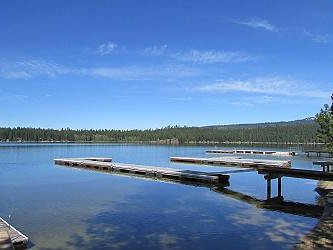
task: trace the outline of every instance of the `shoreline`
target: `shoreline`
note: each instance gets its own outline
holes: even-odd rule
[[[324,145],[324,143],[314,142],[241,142],[243,141],[228,142],[202,141],[196,142],[192,141],[184,143],[174,143],[159,141],[0,141],[0,144],[7,144],[5,143],[12,144],[18,143],[26,144],[30,143],[43,144],[114,144],[136,144],[159,145],[173,145],[177,146],[177,145],[181,146],[194,145],[228,145],[232,144],[237,145],[253,145],[251,144],[260,145]]]

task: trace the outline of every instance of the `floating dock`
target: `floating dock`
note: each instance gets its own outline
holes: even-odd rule
[[[329,181],[333,181],[333,172],[327,172],[312,170],[301,169],[289,168],[281,168],[271,167],[265,166],[267,167],[258,167],[257,170],[259,174],[263,174],[274,178],[281,177],[289,177],[307,179],[318,180]]]
[[[331,169],[329,168],[333,166],[333,161],[315,161],[314,160],[313,165],[319,165],[323,168],[323,172],[330,172]]]
[[[308,157],[311,156],[315,156],[319,157],[324,156],[329,157],[333,157],[333,152],[326,151],[322,150],[305,150],[303,151]]]
[[[251,154],[264,155],[283,156],[295,156],[297,153],[294,151],[283,152],[281,151],[271,151],[253,150],[240,149],[238,150],[227,150],[219,149],[216,149],[212,150],[206,150],[206,153],[215,154]]]
[[[10,238],[8,234],[7,230],[0,230],[0,249],[3,250],[14,250],[14,248]]]
[[[264,167],[290,167],[291,161],[266,160],[254,159],[245,159],[234,157],[226,157],[208,158],[204,158],[182,157],[172,157],[171,156],[170,161],[174,162],[183,163],[207,164],[210,165],[222,165],[234,167],[243,167],[241,168],[247,167],[251,168]]]
[[[144,176],[152,178],[170,179],[180,181],[186,181],[212,184],[227,183],[229,179],[229,175],[218,173],[213,173],[196,171],[168,168],[148,166],[137,165],[131,164],[115,163],[111,160],[107,161],[99,161],[99,158],[72,158],[70,159],[55,159],[55,164],[69,166],[84,168],[89,168],[93,169],[119,173],[136,175],[140,176]],[[105,159],[112,159],[110,158],[102,158]]]
[[[4,219],[0,217],[0,235],[1,233],[0,242],[0,249],[14,249],[9,247],[11,246],[18,247],[18,248],[23,249],[27,247],[28,240],[29,240],[27,236],[26,236],[4,220]],[[8,246],[8,239],[10,240],[10,244]],[[7,246],[7,248],[2,248],[2,246]],[[7,235],[9,237],[6,239]]]

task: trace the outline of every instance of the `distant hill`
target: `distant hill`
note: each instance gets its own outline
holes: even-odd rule
[[[0,141],[13,141],[56,142],[129,142],[173,144],[191,144],[214,143],[223,143],[238,142],[251,143],[255,142],[266,143],[312,143],[317,142],[317,135],[318,125],[313,117],[300,120],[263,123],[227,125],[220,125],[200,127],[181,127],[177,126],[173,127],[169,126],[165,128],[158,129],[138,130],[81,130],[63,129],[59,130],[53,129],[29,128],[0,128]]]
[[[315,120],[315,117],[311,117],[307,118],[298,120],[290,121],[270,122],[260,123],[238,124],[224,125],[216,125],[204,126],[201,128],[214,129],[219,129],[246,128],[261,128],[271,126],[279,126],[298,125],[302,124],[307,125],[312,125],[317,126],[317,124]]]

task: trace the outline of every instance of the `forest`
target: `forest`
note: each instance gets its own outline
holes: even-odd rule
[[[0,128],[0,141],[15,142],[127,142],[173,144],[188,144],[211,143],[242,142],[253,142],[294,143],[313,143],[318,142],[317,136],[318,124],[314,121],[305,120],[300,122],[267,123],[261,124],[235,125],[200,127],[188,127],[170,126],[159,129],[135,130],[111,130],[107,129],[99,130],[75,130],[67,128],[58,130],[56,129],[30,128],[23,128],[19,127],[13,128]]]

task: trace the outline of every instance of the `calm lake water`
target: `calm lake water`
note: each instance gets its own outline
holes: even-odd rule
[[[112,157],[115,162],[142,164],[195,170],[214,171],[234,170],[229,168],[177,164],[168,162],[170,156],[183,156],[206,157],[205,150],[214,147],[204,146],[169,146],[117,144],[80,145],[70,144],[4,144],[0,145],[0,187],[1,193],[0,216],[7,218],[11,213],[13,224],[31,239],[33,249],[219,249],[289,249],[317,224],[319,219],[303,216],[301,211],[298,215],[266,209],[257,208],[254,204],[237,197],[242,193],[262,200],[266,198],[266,183],[262,175],[252,172],[235,173],[231,175],[228,190],[234,191],[231,195],[215,192],[208,187],[199,187],[174,183],[170,183],[78,169],[54,165],[53,159],[57,158],[94,156],[99,157]],[[317,185],[317,181],[283,178],[283,194],[285,200],[316,205],[319,196],[314,190]],[[260,156],[269,159],[292,159],[292,167],[313,169],[312,159],[303,156],[289,157],[280,157]],[[276,194],[276,181],[273,181],[273,194]]]

